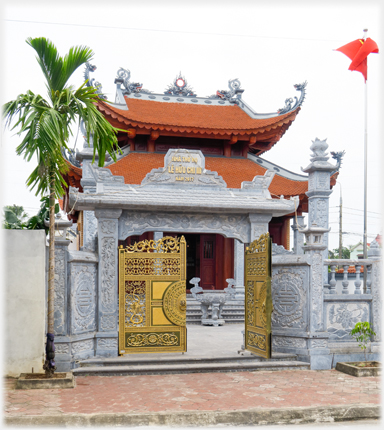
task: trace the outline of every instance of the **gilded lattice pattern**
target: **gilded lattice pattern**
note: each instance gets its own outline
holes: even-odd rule
[[[271,332],[271,312],[272,308],[271,287],[270,279],[271,273],[271,247],[269,233],[261,234],[259,239],[252,242],[245,252],[245,278],[246,320],[246,340],[245,349],[250,351],[265,358],[270,358],[271,354],[270,344]]]
[[[267,288],[267,282],[264,282],[260,290],[258,300],[258,308],[260,319],[260,321],[263,327],[267,326],[266,325],[266,320],[267,316],[266,311]]]
[[[160,346],[176,346],[179,344],[179,340],[175,333],[132,333],[126,340],[126,347],[137,347]]]
[[[174,324],[180,326],[186,326],[186,288],[185,281],[181,281],[176,283],[169,286],[165,292],[163,302],[163,306],[164,312],[168,319]]]
[[[125,292],[126,294],[130,294],[145,295],[146,291],[146,282],[144,281],[125,281]]]
[[[184,237],[180,238],[175,238],[167,236],[156,241],[152,240],[145,240],[126,247],[125,250],[127,253],[142,252],[147,252],[170,253],[180,253],[180,243],[186,242],[185,241]]]
[[[247,275],[252,276],[266,276],[267,274],[267,258],[264,256],[261,256],[253,258],[248,258],[247,263]]]
[[[146,281],[125,281],[125,328],[134,327],[142,327],[146,325],[146,314],[145,310],[146,300]]]
[[[248,281],[247,284],[246,306],[246,311],[247,325],[250,326],[254,326],[255,322],[254,318],[255,312],[255,307],[254,286],[254,282],[252,281]]]
[[[246,249],[245,253],[247,254],[251,254],[263,252],[266,252],[268,248],[269,237],[269,233],[265,233],[260,236],[258,240],[253,241]]]
[[[248,332],[248,345],[256,347],[262,350],[266,350],[266,343],[265,336],[259,335],[255,333],[251,332]]]
[[[186,351],[186,329],[185,324],[186,302],[186,288],[185,284],[186,272],[186,243],[184,237],[179,238],[165,237],[157,241],[142,241],[125,248],[119,246],[119,295],[120,299],[119,322],[121,329],[119,335],[119,350],[120,354],[160,352],[181,352]],[[168,328],[172,322],[172,328]]]
[[[156,257],[158,258],[147,258],[139,257],[135,258],[134,256],[127,255],[125,262],[125,277],[136,276],[142,276],[146,277],[159,276],[180,276],[181,271],[180,258],[179,256],[171,256],[167,257],[163,256],[159,257],[157,256],[162,254],[157,254]]]

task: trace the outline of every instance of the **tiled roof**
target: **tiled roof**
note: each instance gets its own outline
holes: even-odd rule
[[[205,168],[212,171],[216,171],[223,178],[226,183],[228,188],[241,188],[242,181],[251,181],[257,175],[264,175],[266,169],[263,167],[248,159],[217,157],[209,157],[205,156]],[[126,184],[140,184],[146,175],[153,169],[164,167],[164,155],[155,153],[144,153],[132,152],[115,163],[107,166],[114,175],[123,176]],[[297,195],[303,195],[308,189],[308,181],[295,181],[275,174],[274,178],[269,188],[270,193],[274,196],[284,195],[285,197]]]
[[[165,103],[154,101],[125,98],[129,110],[122,110],[103,102],[97,103],[100,111],[129,126],[154,130],[200,132],[224,135],[230,133],[236,135],[263,133],[283,127],[284,131],[292,123],[300,109],[299,107],[294,111],[271,118],[253,119],[236,104],[229,106],[197,105],[178,103]]]

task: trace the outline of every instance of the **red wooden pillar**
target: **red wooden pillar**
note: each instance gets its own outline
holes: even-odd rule
[[[136,130],[134,129],[129,129],[128,132],[128,143],[130,146],[130,151],[135,151],[135,144]]]
[[[152,131],[148,140],[147,151],[150,152],[154,152],[155,150],[155,142],[158,138],[159,136],[159,132],[157,131]]]
[[[289,250],[290,248],[290,218],[288,217],[284,217],[283,219],[283,223],[281,231],[281,242],[285,249]]]

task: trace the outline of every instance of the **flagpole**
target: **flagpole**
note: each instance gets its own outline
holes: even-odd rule
[[[365,112],[364,119],[365,117],[364,123],[365,121],[364,128],[364,224],[363,247],[363,258],[367,260],[367,118],[367,80],[365,80],[365,96],[364,94],[365,102]],[[364,278],[363,291],[367,290],[366,289],[367,273],[364,269]],[[364,34],[363,39],[366,40],[367,34],[368,29],[364,29]]]

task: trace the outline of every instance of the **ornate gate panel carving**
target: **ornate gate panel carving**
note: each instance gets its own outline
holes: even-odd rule
[[[184,237],[180,238],[164,237],[158,241],[146,240],[127,247],[119,246],[119,354],[166,352],[186,352],[186,243]]]
[[[260,238],[252,242],[245,250],[245,349],[257,355],[267,358],[271,358],[271,323],[272,303],[271,280],[271,240],[268,233],[260,235]]]

